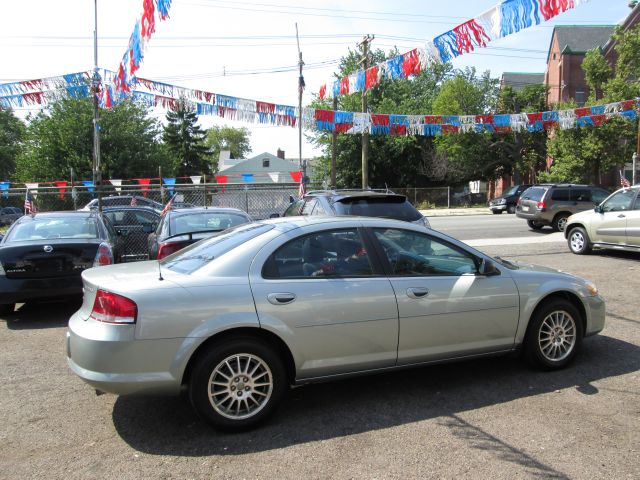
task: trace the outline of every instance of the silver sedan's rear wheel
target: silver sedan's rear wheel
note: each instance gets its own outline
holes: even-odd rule
[[[212,345],[195,363],[189,386],[189,397],[197,413],[216,427],[226,430],[242,430],[254,427],[265,419],[274,411],[287,388],[287,383],[285,369],[281,359],[267,344],[257,339],[249,338],[234,338]]]
[[[531,364],[546,369],[556,369],[563,368],[571,362],[577,353],[581,345],[583,334],[583,326],[581,316],[573,304],[567,300],[555,299],[536,311],[530,322],[524,344],[525,354]]]
[[[583,254],[588,254],[591,250],[591,244],[588,235],[585,230],[581,227],[576,227],[571,230],[567,238],[568,240],[568,245],[572,253],[580,255]]]

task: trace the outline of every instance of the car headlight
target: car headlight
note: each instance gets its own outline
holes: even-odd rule
[[[497,203],[502,205],[503,204],[507,203],[506,202],[506,199],[504,198],[500,198],[502,199],[499,199]]]
[[[590,296],[597,296],[598,294],[598,290],[595,284],[591,282],[586,282],[585,287],[586,291],[588,292]]]

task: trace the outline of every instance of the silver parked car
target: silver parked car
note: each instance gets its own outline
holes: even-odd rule
[[[633,187],[623,188],[615,192],[592,210],[578,213],[568,218],[565,233],[570,250],[576,254],[587,254],[594,248],[613,249],[640,252],[640,184]]]
[[[149,393],[176,394],[185,389],[197,413],[217,427],[231,431],[252,427],[272,413],[290,385],[330,379],[355,374],[505,353],[522,348],[529,361],[545,369],[558,369],[571,362],[580,348],[583,338],[600,332],[604,328],[605,304],[592,283],[567,273],[491,258],[448,236],[407,222],[369,217],[284,217],[241,225],[194,244],[161,260],[84,270],[84,303],[70,320],[67,336],[68,366],[97,390],[122,394]]]

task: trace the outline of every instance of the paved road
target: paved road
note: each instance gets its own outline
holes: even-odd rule
[[[0,323],[0,479],[212,479],[260,478],[267,479],[437,478],[504,479],[525,478],[640,479],[640,319],[640,257],[622,253],[576,256],[568,253],[565,244],[553,243],[484,246],[486,253],[557,267],[595,280],[609,303],[605,332],[584,342],[584,351],[571,368],[551,373],[533,371],[512,357],[471,361],[296,388],[271,423],[253,432],[233,435],[221,434],[200,423],[182,398],[130,398],[96,394],[67,369],[64,353],[65,321],[78,305],[70,304],[26,305]]]
[[[458,216],[435,216],[429,217],[430,225],[435,229],[462,240],[494,238],[514,238],[525,237],[538,238],[547,236],[553,233],[551,228],[546,227],[538,231],[532,231],[527,225],[526,220],[518,218],[515,215],[504,214],[500,215],[480,215]]]

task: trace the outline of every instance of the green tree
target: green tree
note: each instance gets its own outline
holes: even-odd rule
[[[205,143],[206,133],[197,123],[198,119],[195,108],[184,99],[179,99],[176,108],[167,112],[166,116],[167,122],[164,128],[163,139],[174,160],[178,176],[186,176],[194,174],[209,174],[209,163],[210,153]]]
[[[624,163],[625,159],[629,159],[635,149],[635,124],[619,118],[614,118],[597,127],[591,127],[577,128],[557,131],[548,141],[548,152],[553,161],[550,171],[539,174],[539,179],[543,181],[580,183],[603,184],[603,175],[615,167]]]
[[[640,25],[636,25],[635,27],[625,32],[621,27],[616,27],[613,37],[617,42],[615,48],[617,59],[615,67],[615,75],[606,82],[603,86],[603,101],[610,102],[632,99],[640,95]]]
[[[249,137],[251,132],[246,128],[236,128],[225,126],[214,126],[206,131],[206,135],[205,144],[211,155],[211,165],[212,171],[217,171],[217,164],[220,152],[224,150],[230,150],[232,158],[244,158],[251,151]]]
[[[72,167],[77,178],[92,179],[93,149],[93,106],[90,98],[78,99],[65,96],[29,119],[24,149],[18,158],[15,177],[23,181],[47,181],[69,177]],[[171,170],[167,155],[159,141],[160,129],[159,124],[148,118],[146,107],[125,100],[110,109],[100,111],[101,162],[103,178],[131,178],[141,176],[155,176],[159,166]]]
[[[13,176],[16,166],[16,160],[22,148],[26,131],[24,123],[13,114],[12,110],[0,107],[0,179],[8,180]]]
[[[602,91],[603,85],[613,77],[613,72],[611,67],[602,54],[600,48],[595,48],[587,52],[582,63],[582,68],[585,74],[585,79],[590,91],[590,95],[589,102],[597,102],[602,96]]]

